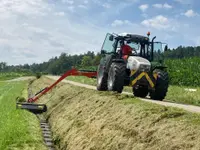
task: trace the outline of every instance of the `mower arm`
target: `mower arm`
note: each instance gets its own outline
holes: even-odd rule
[[[65,73],[56,81],[50,86],[45,88],[40,91],[36,93],[34,97],[28,99],[28,102],[31,103],[36,101],[41,97],[51,90],[53,88],[60,82],[64,79],[69,76],[85,76],[89,78],[95,78],[97,76],[97,72],[93,71],[89,71],[85,70],[80,71],[74,68],[70,70]]]

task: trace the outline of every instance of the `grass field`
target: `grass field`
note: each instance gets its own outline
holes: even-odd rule
[[[198,90],[197,91],[193,92],[189,91],[186,91],[185,88],[193,88],[193,87],[175,86],[170,85],[168,91],[166,98],[168,100],[174,102],[186,104],[190,104],[200,106],[200,88],[194,88]],[[65,79],[78,82],[92,85],[96,86],[96,79],[86,78],[88,77],[76,76],[70,76]],[[124,91],[128,92],[132,92],[132,91],[131,87],[126,87],[125,86]]]
[[[28,76],[32,74],[29,73],[24,73],[20,72],[22,73],[12,72],[7,73],[5,72],[6,73],[2,72],[0,74],[0,81],[4,80],[8,80],[13,79],[19,77]]]
[[[24,110],[20,110],[16,109],[16,104],[15,104],[17,95],[18,96],[23,96],[27,98],[27,81],[22,81],[18,82],[0,82],[0,150],[7,150],[7,149],[11,150],[20,149],[20,150],[25,149],[29,150],[36,149],[44,150],[46,149],[43,143],[42,135],[40,129],[39,122],[35,115],[32,114]]]

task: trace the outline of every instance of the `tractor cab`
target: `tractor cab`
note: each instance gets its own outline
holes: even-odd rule
[[[116,91],[120,93],[122,92],[124,86],[132,86],[134,95],[141,97],[145,97],[149,94],[152,99],[163,100],[167,92],[168,86],[168,75],[164,68],[166,68],[163,64],[164,55],[163,54],[168,48],[166,43],[163,51],[163,43],[159,42],[154,42],[156,37],[153,37],[150,41],[150,33],[148,32],[147,36],[145,36],[134,34],[113,34],[107,33],[101,49],[102,59],[101,57],[100,63],[98,67],[97,74],[97,90],[104,91],[108,90],[111,91]]]
[[[118,53],[121,58],[123,54],[122,50],[123,52],[122,46],[124,45],[128,46],[132,49],[132,53],[128,55],[133,56],[139,56],[148,60],[151,62],[163,62],[164,56],[163,54],[166,50],[167,52],[168,47],[166,43],[158,42],[154,42],[154,41],[156,37],[152,38],[151,42],[149,39],[150,34],[148,31],[147,36],[138,35],[134,34],[122,34],[116,35],[118,34],[113,34],[107,33],[101,52],[105,54],[108,53]],[[164,47],[162,46],[165,45]]]

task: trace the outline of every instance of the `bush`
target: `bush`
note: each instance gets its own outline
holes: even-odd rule
[[[35,76],[36,76],[37,80],[38,79],[43,75],[41,73],[37,72]]]

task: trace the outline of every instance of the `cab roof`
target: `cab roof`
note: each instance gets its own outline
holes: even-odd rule
[[[130,34],[126,33],[128,34],[124,33],[122,34],[118,34],[115,38],[119,40],[131,41],[138,42],[149,42],[149,38],[146,36],[144,36],[136,34]]]

